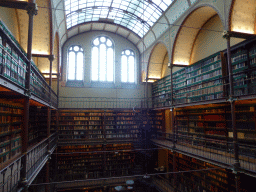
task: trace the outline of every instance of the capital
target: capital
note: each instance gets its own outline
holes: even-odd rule
[[[48,60],[52,62],[54,60],[55,56],[53,55],[49,55],[48,59],[50,59]]]
[[[29,3],[26,8],[28,14],[31,15],[37,15],[38,13],[38,9],[37,4],[33,3]]]
[[[227,39],[231,37],[231,35],[230,31],[224,31],[223,34],[223,38]]]
[[[32,90],[28,89],[26,90],[25,91],[25,95],[30,98],[31,96],[31,91]]]

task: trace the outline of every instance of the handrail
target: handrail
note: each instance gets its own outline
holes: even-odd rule
[[[27,178],[30,183],[32,182],[35,175],[36,174],[40,171],[44,164],[48,159],[48,157],[53,150],[56,145],[52,145],[57,138],[57,134],[55,133],[50,136],[49,137],[44,139],[40,142],[27,151],[26,156],[27,154],[27,170],[26,172]],[[20,177],[20,172],[21,172],[23,168],[21,163],[21,159],[26,154],[24,154],[20,156],[14,161],[6,167],[1,170],[0,173],[0,191],[10,192],[12,191],[16,191],[17,188],[21,178]],[[48,151],[48,144],[50,147],[50,151]]]
[[[30,149],[26,152],[29,153],[30,152],[43,143],[47,140],[55,135],[57,135],[57,133],[54,133],[52,134],[48,137],[44,139],[35,145]]]
[[[31,73],[31,80],[32,82],[30,88],[33,94],[46,102],[51,105],[51,100],[53,100],[52,104],[57,109],[57,96],[52,89],[47,83],[45,79],[36,66],[32,61],[29,61],[25,52],[20,46],[13,36],[0,20],[0,38],[7,44],[1,44],[0,49],[1,52],[0,57],[1,57],[0,64],[0,74],[4,78],[18,86],[22,87],[24,90],[24,95],[26,91],[25,83],[27,75],[27,73]],[[31,71],[27,71],[27,65],[31,62]],[[35,82],[38,80],[40,82]]]
[[[227,164],[225,165],[233,166],[234,156],[233,142],[229,142],[226,138],[222,140],[223,139],[214,139],[202,137],[184,135],[180,134],[167,133],[159,131],[157,133],[156,139],[152,140],[158,143],[159,140],[162,146],[167,144],[170,148],[174,147],[176,149],[189,155],[193,155],[195,157],[202,157],[211,161],[218,162],[222,165]],[[255,174],[256,172],[256,146],[238,143],[239,149],[239,158],[242,169],[251,172]],[[164,143],[165,140],[170,143]]]
[[[153,104],[154,108],[165,107],[171,107],[171,101],[173,98],[173,106],[179,106],[184,104],[188,104],[204,102],[210,103],[212,102],[216,102],[216,100],[221,100],[225,101],[228,99],[229,91],[229,76],[227,75],[225,76],[223,75],[219,77],[212,79],[201,80],[197,82],[192,83],[188,85],[186,84],[178,89],[173,91],[173,97],[171,97],[171,90],[168,86],[165,88],[160,88],[153,96]],[[255,86],[255,81],[256,79],[255,74],[249,77],[247,76],[248,72],[256,72],[256,68],[255,66],[248,69],[243,70],[232,74],[233,78],[245,74],[245,76],[235,81],[236,86],[240,87],[235,87],[235,97],[251,96],[255,96],[256,92],[250,90],[250,86]],[[213,84],[217,81],[220,82],[217,84]],[[212,82],[213,85],[207,85]],[[241,85],[246,85],[242,87]],[[193,77],[190,78],[193,79]]]
[[[152,101],[151,98],[125,98],[105,97],[59,97],[59,108],[65,109],[66,108],[72,108],[93,109],[116,109],[120,108],[127,109],[133,109],[135,105],[138,108],[151,108]]]

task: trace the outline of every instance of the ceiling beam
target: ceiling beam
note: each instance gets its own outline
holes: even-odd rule
[[[178,64],[172,64],[168,63],[168,66],[169,68],[173,66],[174,67],[188,67],[190,65]]]
[[[225,31],[223,32],[223,36],[224,38],[231,37],[239,38],[248,39],[255,38],[256,36],[256,34],[251,34],[239,32],[233,31]]]
[[[46,58],[50,58],[51,56],[52,55],[40,54],[32,54],[32,57],[37,57]]]
[[[9,0],[5,1],[0,1],[0,5],[1,7],[12,8],[26,10],[28,6],[29,4],[29,6],[33,6],[36,7],[36,4],[34,3],[30,3],[22,1],[18,1]]]

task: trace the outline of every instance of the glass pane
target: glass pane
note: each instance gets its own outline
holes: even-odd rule
[[[103,44],[106,40],[106,38],[105,37],[101,37],[100,40]]]
[[[77,67],[76,71],[77,75],[76,76],[76,80],[83,80],[83,54],[84,53],[81,52],[77,53]]]
[[[108,81],[112,82],[113,80],[113,74],[114,70],[113,66],[114,68],[113,59],[113,50],[112,48],[108,48],[107,53],[107,81]]]
[[[78,51],[79,49],[78,45],[77,47],[76,45],[74,48],[74,51]]]
[[[75,53],[73,52],[69,52],[68,65],[68,80],[75,80]]]
[[[127,82],[127,56],[123,55],[121,59],[121,81],[123,82]]]
[[[92,52],[92,64],[91,62],[92,68],[92,75],[91,79],[94,81],[97,81],[98,79],[98,49],[97,47],[93,47]]]
[[[97,46],[98,44],[99,46],[99,38],[96,38],[93,42],[93,44]]]
[[[101,81],[105,81],[106,79],[106,46],[105,44],[101,44],[100,47],[100,58],[99,73],[99,80]]]
[[[107,46],[112,46],[112,43],[108,38],[107,42]]]
[[[134,65],[134,57],[133,56],[129,56],[128,61],[129,65],[129,69],[128,73],[129,77],[128,80],[129,78],[129,82],[134,82],[135,81],[135,77],[134,72],[135,72]]]
[[[172,0],[154,0],[150,1],[134,0],[124,0],[120,1],[114,0],[99,0],[95,1],[89,0],[69,0],[65,2],[66,18],[67,28],[74,26],[83,22],[98,21],[99,18],[106,18],[106,17],[114,19],[114,23],[120,24],[126,27],[130,20],[134,19],[134,14],[139,17],[134,20],[141,21],[139,20],[143,19],[147,22],[146,25],[144,35],[149,29],[148,25],[152,26],[157,19],[161,16],[162,11],[165,11],[169,5],[174,1]],[[158,16],[153,19],[150,18],[152,14],[156,15]],[[143,33],[137,30],[137,34],[140,35]],[[130,25],[129,28],[132,29],[134,25]],[[126,22],[121,19],[125,17]],[[77,13],[80,12],[78,19]],[[82,10],[82,12],[79,11]]]

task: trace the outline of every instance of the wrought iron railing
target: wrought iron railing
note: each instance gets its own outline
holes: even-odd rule
[[[129,180],[133,180],[137,177],[129,176],[124,176],[122,177],[118,177],[102,178],[94,179],[78,180],[74,181],[58,182],[53,183],[58,189],[67,188],[81,187],[100,186],[117,185],[115,186],[122,185],[126,186],[126,181]]]
[[[129,109],[138,108],[151,108],[152,106],[152,102],[151,98],[124,98],[104,97],[59,97],[59,108],[72,108],[93,109],[114,109],[125,108]]]
[[[221,100],[227,100],[229,95],[230,95],[229,91],[230,91],[229,87],[230,85],[228,76],[223,76],[212,80],[202,81],[189,85],[185,85],[179,88],[173,88],[173,95],[171,92],[171,88],[169,85],[168,91],[159,92],[158,94],[152,94],[154,95],[152,99],[154,108],[169,107],[172,105],[174,106],[178,106],[186,104],[190,105],[194,103],[214,102],[215,103]],[[234,96],[239,98],[245,96],[255,96],[256,92],[256,84],[255,86],[256,78],[256,67],[249,70],[244,70],[233,74],[233,80]],[[172,101],[172,96],[173,98],[173,104]]]
[[[27,178],[29,185],[33,180],[36,172],[37,173],[43,167],[49,156],[57,146],[57,137],[56,133],[50,136],[50,137],[45,139],[36,145],[27,152],[27,157],[26,166],[27,164],[26,177]],[[25,157],[23,155],[19,157],[14,161],[6,167],[0,171],[0,191],[2,192],[6,192],[17,191],[17,187],[18,187],[21,179],[20,177],[23,167],[21,163],[21,158]]]
[[[194,157],[199,157],[219,164],[227,167],[231,167],[234,163],[234,150],[233,143],[225,140],[212,139],[201,137],[184,135],[180,134],[176,134],[161,132],[157,132],[157,136],[155,142],[158,144],[171,148],[175,147],[176,150],[183,152]],[[244,144],[239,143],[239,159],[242,170],[243,169],[250,172],[256,173],[256,145],[252,145]]]
[[[56,134],[52,134],[50,137],[43,140],[27,152],[27,173],[26,171],[27,180],[30,180],[34,173],[41,169],[45,163],[48,159],[49,156],[54,149],[57,145]],[[49,148],[48,146],[49,144]],[[49,151],[50,150],[52,151]]]
[[[29,62],[26,54],[24,50],[23,50],[15,39],[5,26],[0,22],[0,76],[7,79],[21,88],[25,89],[26,75],[28,71],[27,67]],[[41,99],[42,99],[48,103],[51,102],[52,105],[57,108],[57,96],[51,88],[50,88],[42,74],[39,71],[39,70],[32,61],[31,70],[31,84],[30,88],[33,94]]]
[[[20,173],[22,169],[21,160],[22,156],[21,156],[13,162],[11,164],[0,171],[0,191],[3,192],[8,192],[15,191],[15,190],[18,186],[20,179]]]
[[[41,73],[38,70],[35,66],[36,65],[32,65],[31,68],[31,82],[30,86],[32,93],[33,94],[38,97],[47,102],[51,102],[52,105],[57,108],[57,96],[56,94],[51,88],[45,80],[45,79]]]

